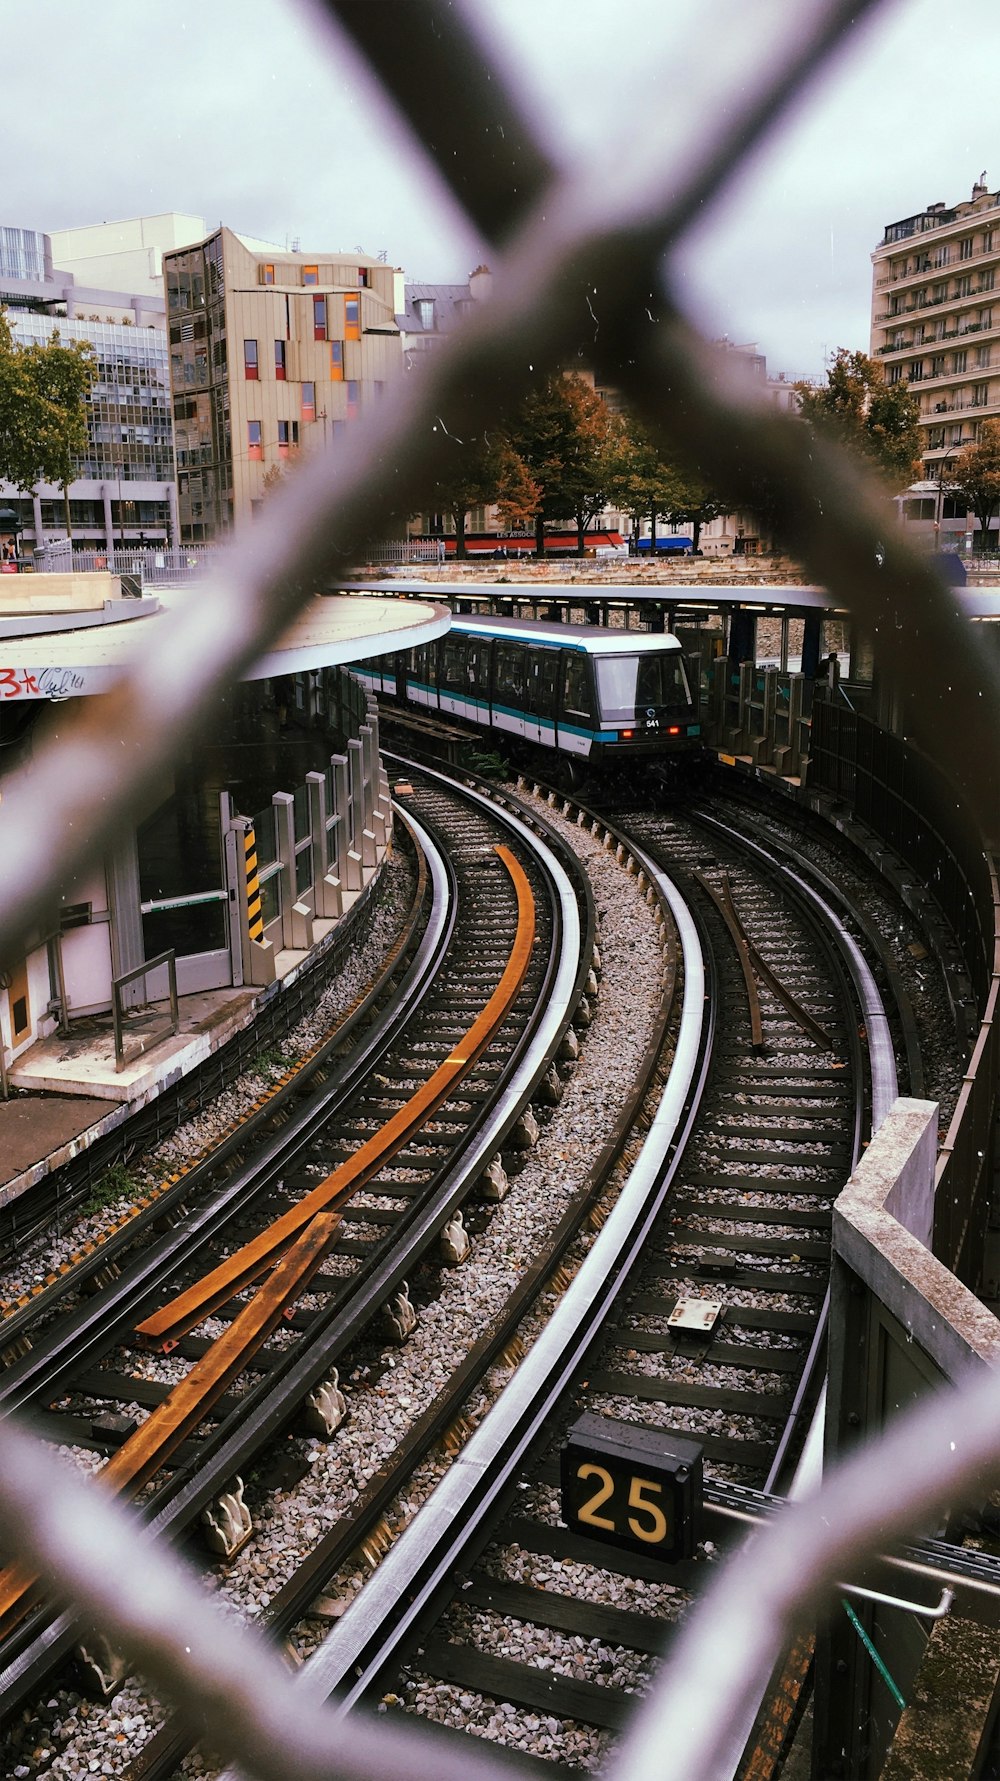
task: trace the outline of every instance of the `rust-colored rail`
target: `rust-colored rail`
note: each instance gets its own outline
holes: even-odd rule
[[[518,920],[514,944],[498,986],[462,1039],[423,1086],[419,1088],[388,1122],[296,1205],[230,1257],[137,1326],[137,1334],[146,1345],[168,1351],[177,1340],[264,1272],[317,1212],[340,1205],[367,1182],[445,1100],[490,1043],[520,989],[528,965],[535,932],[534,900],[525,871],[507,847],[495,848],[511,876],[517,896]]]
[[[314,1217],[265,1283],[227,1329],[115,1453],[97,1475],[101,1483],[117,1493],[134,1496],[218,1400],[278,1324],[292,1302],[307,1285],[321,1263],[340,1222],[339,1214],[327,1211]],[[0,1631],[7,1634],[30,1608],[36,1575],[18,1564],[0,1573]]]

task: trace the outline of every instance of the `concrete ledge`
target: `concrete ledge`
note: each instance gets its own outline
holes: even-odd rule
[[[902,1097],[896,1101],[845,1188],[833,1205],[832,1248],[895,1318],[949,1380],[961,1379],[973,1365],[1000,1366],[1000,1322],[925,1246],[931,1230],[937,1138],[937,1105],[930,1102]]]
[[[59,613],[101,610],[107,601],[122,599],[120,578],[107,572],[86,573],[55,572],[30,576],[4,577],[0,590],[0,618],[22,614]]]

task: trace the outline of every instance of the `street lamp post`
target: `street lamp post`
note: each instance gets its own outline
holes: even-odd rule
[[[952,450],[939,460],[937,467],[937,490],[934,529],[935,541],[935,547],[940,550],[943,512],[944,493],[948,472],[955,459],[956,453]]]

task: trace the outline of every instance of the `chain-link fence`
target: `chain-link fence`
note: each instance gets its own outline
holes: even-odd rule
[[[626,198],[598,190],[587,172],[556,172],[504,74],[481,47],[467,0],[327,0],[325,21],[352,38],[428,158],[492,250],[495,296],[387,407],[275,496],[252,538],[212,557],[202,594],[158,627],[155,659],[145,657],[107,699],[85,701],[72,733],[36,750],[30,774],[6,779],[0,818],[0,964],[10,961],[57,907],[59,886],[104,849],[180,748],[209,720],[219,691],[259,658],[318,582],[334,586],[375,540],[400,532],[406,515],[426,507],[445,457],[436,418],[447,412],[451,431],[503,423],[540,375],[570,363],[584,334],[602,383],[616,386],[668,454],[681,450],[750,509],[764,498],[782,542],[876,640],[892,638],[881,669],[905,687],[910,732],[949,774],[990,849],[1000,841],[999,675],[928,563],[887,532],[883,499],[838,452],[817,442],[805,453],[799,425],[735,379],[733,364],[704,341],[671,299],[671,252],[874,2],[834,0],[788,9],[786,41],[677,161],[647,169]],[[47,1455],[9,1428],[0,1443],[0,1540],[51,1579],[55,1593],[94,1614],[141,1670],[211,1728],[212,1745],[252,1774],[288,1781],[317,1776],[463,1776],[496,1771],[482,1743],[440,1745],[379,1726],[336,1723],[291,1695],[285,1670],[253,1637],[221,1623],[178,1569],[111,1503],[53,1469]],[[992,1376],[893,1429],[882,1456],[863,1456],[761,1537],[695,1615],[614,1774],[716,1780],[725,1770],[728,1738],[794,1622],[868,1545],[885,1541],[997,1469],[1000,1385]],[[656,90],[655,48],[649,49],[650,92]]]

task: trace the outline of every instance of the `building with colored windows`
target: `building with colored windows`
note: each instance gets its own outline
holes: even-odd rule
[[[377,260],[354,254],[287,252],[245,239],[222,227],[193,246],[164,255],[180,537],[182,543],[209,542],[251,522],[271,483],[302,452],[322,450],[382,395],[402,370],[402,339],[396,316],[403,306],[402,274]]]
[[[970,199],[949,207],[940,201],[887,226],[882,241],[873,253],[871,352],[884,367],[889,384],[906,381],[919,401],[925,483],[921,486],[927,506],[937,503],[940,522],[948,468],[962,447],[978,439],[983,420],[1000,417],[1000,191],[989,191],[984,173],[972,188]]]

